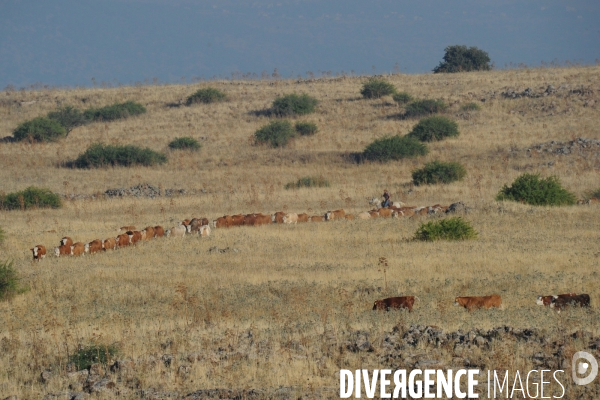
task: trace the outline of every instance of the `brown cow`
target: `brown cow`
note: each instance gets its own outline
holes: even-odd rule
[[[561,297],[557,296],[553,296],[552,303],[551,301],[550,307],[559,311],[570,306],[590,307],[590,296],[587,294],[579,294],[581,295],[567,296]]]
[[[84,243],[80,242],[77,242],[70,246],[71,254],[73,256],[81,256],[85,254],[85,247]]]
[[[395,212],[389,208],[381,208],[376,211],[378,212],[380,217],[388,218],[394,216]]]
[[[378,218],[379,216],[379,212],[374,210],[372,210],[368,212],[370,216],[370,218]]]
[[[144,229],[145,233],[146,231],[146,236],[145,240],[150,240],[154,238],[155,236],[154,227],[150,226],[149,226]]]
[[[161,226],[155,226],[154,229],[154,238],[163,237],[165,232],[164,233],[164,228]]]
[[[328,211],[325,215],[327,221],[344,219],[345,215],[345,210],[341,209],[337,210],[331,211]]]
[[[283,219],[286,214],[286,212],[280,211],[272,215],[272,222],[275,223],[283,223]]]
[[[312,216],[309,218],[309,222],[323,222],[325,221],[325,217],[323,216]]]
[[[58,247],[55,247],[54,249],[55,255],[58,257],[65,255],[71,255],[71,246],[66,245],[62,245]]]
[[[536,304],[542,306],[550,306],[552,302],[554,295],[550,295],[546,296],[539,295],[536,300]],[[556,296],[558,297],[565,297],[574,296],[577,294],[575,293],[569,293],[565,294],[560,294]]]
[[[213,228],[226,228],[230,226],[231,222],[231,217],[227,215],[226,216],[220,217],[213,221]]]
[[[126,233],[118,235],[115,239],[117,248],[118,247],[122,247],[131,245],[131,243],[130,236]],[[127,231],[130,232],[132,231]]]
[[[407,308],[411,313],[414,304],[415,298],[414,296],[403,296],[399,297],[393,297],[375,301],[374,303],[373,310],[384,310],[388,311],[391,309],[396,309]]]
[[[354,215],[352,214],[346,214],[345,217],[346,220],[354,220]]]
[[[143,240],[142,233],[139,231],[127,231],[126,234],[129,235],[131,244],[135,244],[138,242]]]
[[[69,246],[73,245],[73,240],[69,237],[63,237],[60,241],[60,246]]]
[[[500,308],[502,303],[501,295],[493,294],[492,295],[486,296],[459,297],[456,296],[454,306],[462,306],[468,310],[469,312],[475,309],[484,308],[488,309],[492,307]]]
[[[102,244],[103,248],[105,251],[110,249],[111,250],[115,250],[117,247],[116,239],[111,237],[104,240]]]
[[[101,251],[103,248],[103,243],[100,239],[96,239],[84,245],[84,252],[92,254]]]
[[[244,223],[245,216],[240,214],[235,215],[231,216],[231,226],[242,226]]]
[[[309,217],[308,216],[306,213],[301,213],[303,214],[298,214],[298,218],[297,222],[308,222]]]
[[[30,249],[32,252],[33,256],[33,260],[35,260],[39,261],[44,258],[45,258],[46,254],[46,250],[45,246],[41,245],[34,246],[36,247]]]

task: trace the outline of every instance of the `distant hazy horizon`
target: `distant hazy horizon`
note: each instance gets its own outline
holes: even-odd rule
[[[469,0],[454,2],[427,0],[416,2],[389,0],[367,1],[352,0],[320,2],[315,0],[248,1],[238,0],[205,1],[197,0],[56,0],[36,4],[15,0],[5,0],[0,5],[0,90],[10,85],[18,89],[38,84],[53,86],[93,86],[144,83],[178,83],[217,78],[224,79],[278,75],[283,78],[344,74],[367,75],[393,72],[410,73],[429,73],[442,59],[445,47],[458,44],[478,47],[488,52],[496,68],[572,63],[595,64],[600,57],[600,0],[561,1]]]

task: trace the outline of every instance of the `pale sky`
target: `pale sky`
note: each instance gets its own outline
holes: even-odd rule
[[[275,68],[282,77],[306,76],[309,71],[318,76],[324,72],[368,75],[385,72],[428,73],[442,60],[445,46],[458,44],[478,47],[488,52],[497,69],[521,63],[534,67],[551,61],[593,64],[600,58],[600,0],[377,0],[318,1],[314,0],[224,0],[0,0],[0,91],[9,85],[19,88],[38,83],[53,86],[90,86],[94,83],[125,84],[140,82],[189,82],[193,79],[231,78],[233,74],[272,74]]]

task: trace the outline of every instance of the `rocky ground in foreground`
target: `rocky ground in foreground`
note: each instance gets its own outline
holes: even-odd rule
[[[74,363],[68,364],[65,370],[45,369],[38,378],[46,384],[57,379],[65,383],[64,392],[47,393],[44,400],[63,399],[77,400],[96,397],[160,399],[307,399],[336,398],[339,394],[339,374],[331,377],[332,386],[323,388],[284,387],[239,389],[215,388],[184,392],[168,390],[159,386],[140,388],[139,376],[158,369],[161,374],[176,374],[182,380],[187,380],[196,365],[226,363],[256,363],[276,357],[284,351],[291,359],[308,360],[323,366],[329,364],[329,372],[352,367],[346,360],[359,355],[361,368],[416,369],[447,369],[476,368],[481,370],[510,368],[499,361],[504,356],[514,357],[517,347],[519,361],[529,369],[570,370],[571,357],[575,351],[584,350],[600,359],[600,337],[586,331],[546,336],[536,329],[521,329],[505,326],[484,330],[457,331],[447,332],[435,326],[411,325],[399,325],[379,336],[367,331],[339,332],[329,325],[322,334],[313,336],[308,342],[291,341],[279,343],[257,337],[252,330],[243,331],[238,337],[213,343],[212,348],[181,354],[169,352],[169,340],[162,346],[165,352],[136,359],[117,359],[106,365],[96,363],[85,369],[76,370]],[[600,398],[600,384],[596,383],[580,388],[582,398]]]

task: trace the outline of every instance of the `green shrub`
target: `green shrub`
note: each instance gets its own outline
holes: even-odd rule
[[[308,114],[314,112],[315,108],[318,103],[318,100],[306,94],[299,95],[295,93],[276,98],[273,102],[271,112],[275,115],[281,117],[300,115]]]
[[[123,103],[118,103],[100,108],[91,108],[84,111],[84,118],[91,121],[111,121],[141,114],[146,113],[146,108],[142,105],[138,103],[130,101]]]
[[[303,136],[308,136],[316,134],[318,130],[317,126],[315,123],[305,122],[297,122],[295,125],[295,129],[297,133]]]
[[[180,137],[171,141],[168,145],[170,149],[179,150],[186,150],[197,151],[201,149],[201,145],[196,139],[189,137]]]
[[[428,151],[426,146],[412,137],[395,135],[376,140],[367,146],[363,152],[363,157],[368,160],[375,161],[380,161],[384,162],[392,160],[399,160],[404,158],[425,155]]]
[[[5,239],[5,234],[2,228],[0,226],[0,245],[2,245]]]
[[[105,145],[100,143],[93,144],[75,160],[70,164],[77,168],[96,168],[106,166],[129,166],[136,165],[151,166],[157,164],[163,164],[168,160],[165,154],[154,151],[148,148],[142,148],[131,145]]]
[[[474,111],[479,111],[481,110],[481,106],[478,104],[473,102],[462,105],[460,108],[461,111],[467,111],[465,112]]]
[[[466,170],[462,165],[456,162],[447,162],[433,161],[425,164],[423,168],[413,171],[412,176],[414,185],[445,183],[444,184],[462,180],[466,175]]]
[[[576,203],[576,196],[562,187],[558,178],[553,176],[543,179],[541,179],[539,174],[531,174],[525,173],[517,178],[510,187],[505,184],[496,197],[497,201],[511,200],[526,203],[532,205],[548,205],[553,206],[568,205],[572,205]]]
[[[45,188],[38,188],[33,186],[21,191],[7,194],[0,197],[0,209],[4,209],[11,210],[20,209],[22,210],[32,208],[60,208],[62,204],[60,197],[49,189]]]
[[[330,183],[322,177],[313,177],[307,176],[299,179],[295,182],[291,182],[287,183],[284,187],[286,189],[296,189],[304,187],[329,187]]]
[[[99,364],[107,365],[119,352],[118,346],[113,345],[89,345],[91,346],[80,347],[75,354],[72,354],[69,358],[69,362],[75,364],[77,370],[89,369],[92,364],[101,363]]]
[[[460,217],[455,217],[446,219],[428,222],[420,225],[415,234],[415,239],[424,241],[447,240],[463,240],[476,238],[478,234],[471,225]]]
[[[360,92],[364,98],[379,98],[396,93],[396,88],[390,83],[383,79],[377,78],[370,78],[363,86]]]
[[[425,116],[442,112],[447,109],[447,105],[441,100],[424,99],[426,100],[416,100],[406,105],[405,109],[404,118],[413,118]]]
[[[54,120],[43,117],[38,117],[31,120],[21,123],[13,132],[14,139],[18,141],[27,140],[31,142],[35,142],[56,141],[57,139],[66,135],[66,130],[60,123]]]
[[[433,73],[449,73],[473,71],[484,71],[491,70],[490,59],[488,53],[475,47],[471,47],[467,48],[467,46],[456,45],[447,47],[445,49],[444,61],[440,63],[437,67],[433,69]]]
[[[446,117],[440,116],[433,116],[420,120],[418,124],[414,126],[412,130],[407,136],[413,137],[423,142],[436,141],[442,140],[448,137],[451,137],[459,135],[458,124],[454,121]]]
[[[71,130],[78,126],[86,125],[89,121],[80,110],[70,106],[66,106],[56,111],[50,112],[48,113],[47,118],[56,121],[64,127],[66,131],[67,137]]]
[[[273,121],[255,132],[255,141],[260,144],[269,143],[273,147],[285,147],[288,143],[290,138],[295,138],[296,132],[291,123],[286,120],[282,120],[278,121]]]
[[[23,288],[20,288],[20,279],[17,272],[13,266],[13,261],[5,261],[0,263],[0,300],[4,301],[11,298],[15,295],[24,291]]]
[[[410,102],[414,99],[413,98],[409,93],[405,92],[401,92],[393,95],[393,100],[398,103],[403,104],[405,104]]]
[[[200,89],[193,94],[188,97],[186,101],[186,105],[190,105],[198,103],[205,103],[205,104],[217,102],[222,101],[226,99],[226,95],[224,93],[217,89],[209,87],[209,88]]]

